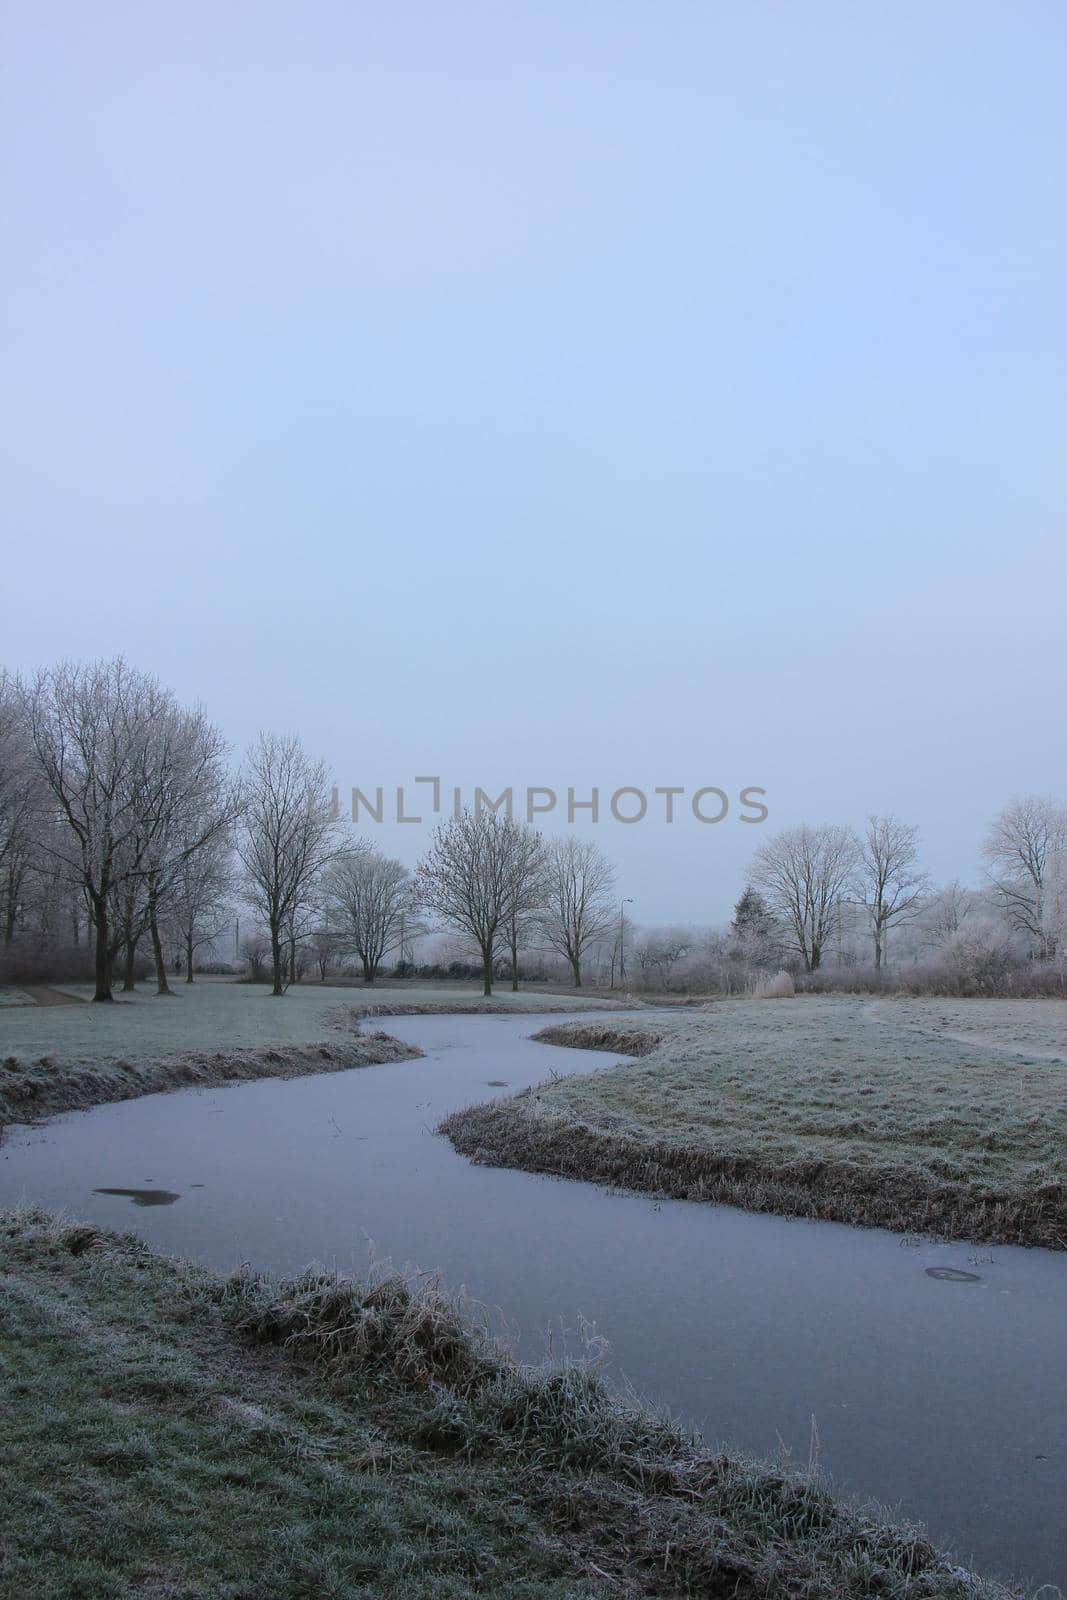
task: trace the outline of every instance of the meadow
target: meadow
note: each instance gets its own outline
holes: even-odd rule
[[[544,1031],[545,1042],[587,1046],[637,1057],[590,1074],[554,1080],[509,1100],[456,1113],[442,1125],[459,1150],[477,1159],[690,1199],[951,1236],[1067,1248],[1067,1003],[1059,1001],[961,1001],[804,997],[793,999],[719,1002],[703,1009],[628,1019],[623,1031],[580,1022]]]
[[[266,986],[207,980],[177,988],[172,996],[159,996],[147,989],[117,998],[112,1005],[89,1005],[89,986],[56,986],[48,995],[69,1001],[65,1004],[25,1004],[16,989],[0,1023],[0,1125],[165,1090],[344,1069],[412,1058],[421,1052],[370,1026],[374,1017],[429,1013],[563,1012],[594,1008],[601,1002],[507,991],[486,1001],[479,993],[418,987],[376,988],[354,1000],[352,989],[301,985],[276,999]]]

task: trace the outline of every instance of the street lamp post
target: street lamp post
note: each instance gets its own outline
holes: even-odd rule
[[[625,918],[624,908],[626,904],[633,904],[633,897],[628,897],[620,902],[619,941],[619,970],[620,986],[625,982],[625,957],[624,952]]]

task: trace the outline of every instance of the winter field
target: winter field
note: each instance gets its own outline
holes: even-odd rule
[[[357,1000],[351,987],[295,986],[281,1000],[271,997],[268,985],[235,984],[226,980],[197,979],[195,985],[176,984],[173,997],[159,997],[148,987],[127,995],[116,994],[114,1004],[5,1005],[0,1029],[0,1055],[37,1059],[45,1055],[58,1065],[108,1062],[133,1056],[149,1059],[190,1052],[319,1042],[353,1016],[375,1017],[418,1012],[568,1012],[606,1006],[608,1002],[568,998],[540,992],[514,994],[504,988],[487,1002],[473,984],[469,991],[410,986],[361,990]],[[56,985],[56,992],[88,1002],[92,992],[89,985]]]
[[[549,1040],[637,1054],[643,1037],[648,1054],[587,1076],[568,1077],[507,1101],[457,1114],[444,1125],[461,1151],[482,1159],[694,1198],[909,1230],[1067,1247],[1067,1003],[1059,1001],[955,1001],[823,997],[764,1001],[724,1001],[702,1010],[634,1019],[615,1040],[585,1023],[549,1030]]]

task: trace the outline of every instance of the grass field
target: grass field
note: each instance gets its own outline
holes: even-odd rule
[[[875,1510],[837,1501],[819,1478],[716,1454],[661,1420],[609,1396],[590,1365],[522,1369],[438,1291],[386,1275],[369,1285],[351,1285],[317,1268],[288,1286],[242,1274],[230,1279],[152,1254],[135,1240],[31,1212],[0,1214],[0,1365],[6,1418],[0,1438],[0,1596],[8,1600],[386,1600],[591,1600],[595,1597],[700,1596],[705,1600],[859,1600],[1007,1600],[1006,1588],[970,1578],[939,1555],[914,1528],[895,1526]]]
[[[508,991],[487,1001],[478,992],[410,987],[364,991],[326,986],[297,986],[279,1000],[265,987],[208,981],[178,988],[171,999],[146,990],[109,1004],[9,1005],[0,1016],[0,1124],[173,1088],[268,1076],[289,1076],[409,1058],[421,1052],[373,1031],[365,1021],[358,1037],[352,1026],[360,1019],[421,1012],[576,1012],[596,1007],[600,1002]],[[88,997],[92,990],[65,986],[61,993]]]
[[[0,1019],[0,1055],[49,1056],[57,1062],[113,1060],[136,1055],[144,1057],[245,1046],[317,1043],[327,1034],[331,1014],[342,1008],[370,1017],[419,1012],[566,1012],[603,1007],[607,1002],[579,1000],[536,992],[503,990],[486,1002],[474,986],[466,993],[453,986],[440,990],[418,986],[354,988],[310,985],[295,986],[279,999],[271,996],[269,987],[200,979],[193,985],[176,985],[173,997],[158,997],[150,988],[116,998],[113,1005],[8,1006]],[[88,999],[90,987],[61,986],[62,992]]]
[[[746,1207],[966,1237],[1067,1247],[1067,1003],[1058,1001],[958,1001],[808,997],[791,1000],[720,1002],[705,1010],[629,1020],[621,1036],[584,1022],[551,1030],[553,1041],[638,1054],[635,1035],[644,1035],[649,1054],[589,1075],[565,1078],[505,1101],[455,1114],[443,1126],[461,1151],[479,1159],[701,1200],[718,1200]]]

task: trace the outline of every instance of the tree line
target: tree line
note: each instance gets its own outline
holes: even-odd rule
[[[0,952],[38,960],[43,977],[91,956],[96,1000],[109,1001],[118,982],[129,991],[146,964],[163,995],[177,957],[188,982],[200,953],[212,949],[239,906],[247,905],[262,936],[274,994],[282,994],[309,952],[323,976],[340,959],[356,959],[370,984],[391,957],[405,965],[414,942],[432,925],[452,929],[477,956],[487,995],[504,958],[515,988],[523,952],[548,951],[579,987],[593,962],[599,976],[626,982],[626,951],[648,987],[671,988],[680,972],[729,960],[756,969],[783,965],[811,975],[866,943],[876,972],[919,931],[946,944],[994,917],[1018,959],[1049,965],[1061,956],[1067,915],[1067,807],[1054,799],[1030,796],[1013,801],[993,819],[983,850],[988,879],[982,891],[935,889],[921,863],[918,828],[893,816],[870,815],[864,828],[806,824],[778,832],[757,850],[729,930],[634,930],[617,895],[615,868],[593,841],[574,835],[548,839],[531,825],[493,811],[468,810],[439,824],[413,874],[336,819],[326,768],[293,737],[262,733],[237,769],[227,742],[200,707],[185,708],[153,677],[119,659],[46,668],[25,680],[0,672]],[[257,932],[244,945],[255,971],[261,966]]]
[[[92,948],[95,1001],[110,1001],[118,978],[127,991],[135,985],[139,954],[147,944],[159,994],[170,993],[166,946],[179,947],[188,982],[199,950],[215,942],[235,903],[247,903],[269,939],[272,991],[279,996],[295,971],[297,946],[310,946],[324,963],[330,952],[353,952],[372,983],[385,960],[425,928],[424,913],[460,931],[480,952],[486,994],[490,992],[500,950],[509,950],[516,985],[519,953],[536,936],[565,957],[575,986],[581,986],[584,956],[613,916],[614,870],[594,843],[571,837],[549,841],[530,826],[490,812],[466,812],[439,825],[415,874],[345,828],[333,814],[325,765],[309,756],[298,738],[261,733],[239,771],[232,768],[230,746],[200,708],[184,708],[154,677],[117,660],[44,668],[28,680],[0,675],[0,871],[4,949],[26,938],[47,958],[63,945]]]
[[[756,852],[745,893],[735,908],[734,931],[757,954],[785,947],[806,973],[817,972],[848,923],[854,929],[858,908],[870,942],[871,965],[877,972],[886,962],[888,941],[917,923],[948,938],[960,931],[961,919],[983,901],[1020,959],[1049,964],[1061,956],[1067,920],[1067,807],[1055,798],[1029,795],[1010,802],[992,821],[982,847],[987,880],[982,892],[966,892],[957,884],[936,891],[920,861],[918,828],[893,816],[870,815],[862,832],[838,825],[801,826],[780,832]]]

